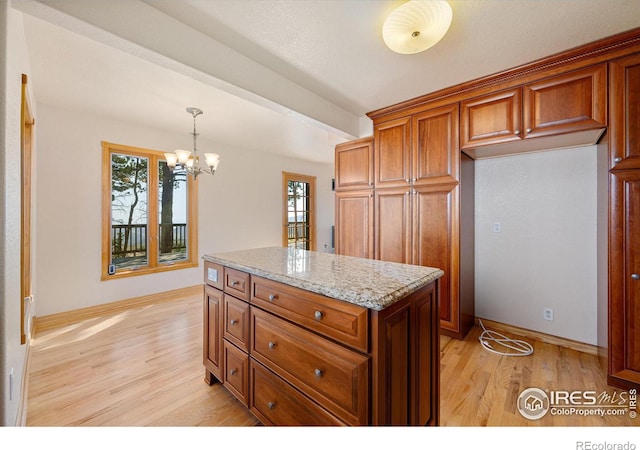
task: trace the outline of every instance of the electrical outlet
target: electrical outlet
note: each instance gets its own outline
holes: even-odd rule
[[[493,232],[496,233],[501,233],[502,231],[502,224],[499,222],[494,222],[493,225]]]
[[[543,311],[543,318],[546,320],[551,321],[555,320],[553,318],[553,309],[548,307],[545,307]]]

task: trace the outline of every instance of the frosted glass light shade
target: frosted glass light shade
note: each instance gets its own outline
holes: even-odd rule
[[[170,168],[174,168],[176,166],[177,162],[177,155],[174,153],[164,153],[167,164]]]
[[[215,153],[204,153],[205,158],[207,166],[211,168],[211,169],[215,171],[216,170],[219,163],[219,155]]]
[[[384,22],[382,30],[383,39],[388,47],[395,52],[403,54],[412,54],[421,52],[431,47],[443,38],[449,28],[452,21],[452,8],[446,0],[409,0],[392,12]]]
[[[178,149],[180,150],[175,150],[175,154],[177,155],[178,162],[183,165],[185,165],[189,159],[191,155],[192,152],[190,150],[186,150]]]

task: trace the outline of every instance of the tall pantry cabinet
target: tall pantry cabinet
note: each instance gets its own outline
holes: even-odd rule
[[[640,383],[640,53],[611,61],[609,99],[610,116],[609,141],[609,191],[610,200],[609,207],[609,312],[608,383],[626,388],[637,387]]]
[[[389,120],[374,120],[373,153],[373,183],[371,188],[349,190],[349,180],[365,179],[364,168],[369,166],[363,163],[357,165],[361,170],[361,176],[353,176],[347,168],[356,164],[346,164],[345,152],[354,152],[363,144],[362,140],[336,146],[336,253],[362,257],[364,243],[373,232],[373,253],[366,254],[380,260],[442,268],[446,273],[440,280],[440,316],[441,330],[446,334],[462,338],[473,324],[474,316],[473,269],[473,160],[459,153],[458,103],[435,108],[430,108],[402,117]],[[360,223],[355,217],[362,211],[368,224]],[[463,184],[460,179],[462,164],[467,177]],[[466,208],[460,208],[463,197],[469,204]],[[462,239],[461,232],[467,237]]]

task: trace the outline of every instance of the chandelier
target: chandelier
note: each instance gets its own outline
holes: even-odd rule
[[[176,168],[184,170],[196,179],[199,174],[204,173],[214,174],[219,163],[219,155],[216,153],[203,153],[206,164],[206,167],[202,166],[199,157],[197,153],[196,144],[198,134],[196,131],[196,116],[203,114],[203,110],[193,107],[187,107],[186,111],[193,116],[193,132],[191,133],[193,137],[193,150],[185,150],[179,149],[172,153],[165,153],[167,164],[174,171]]]

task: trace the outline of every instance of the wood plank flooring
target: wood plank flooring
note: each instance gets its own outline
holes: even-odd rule
[[[200,295],[192,295],[179,300],[147,305],[57,328],[37,332],[32,343],[26,426],[37,426],[257,426],[257,420],[219,384],[209,386],[205,383],[202,361],[202,308]],[[622,392],[607,386],[596,356],[534,341],[535,353],[527,357],[509,357],[494,355],[482,349],[477,339],[481,331],[476,326],[463,341],[441,337],[441,426],[638,426],[640,419],[610,416],[546,416],[536,421],[527,420],[516,410],[516,400],[522,390],[528,387],[574,390],[587,389],[597,391]]]

